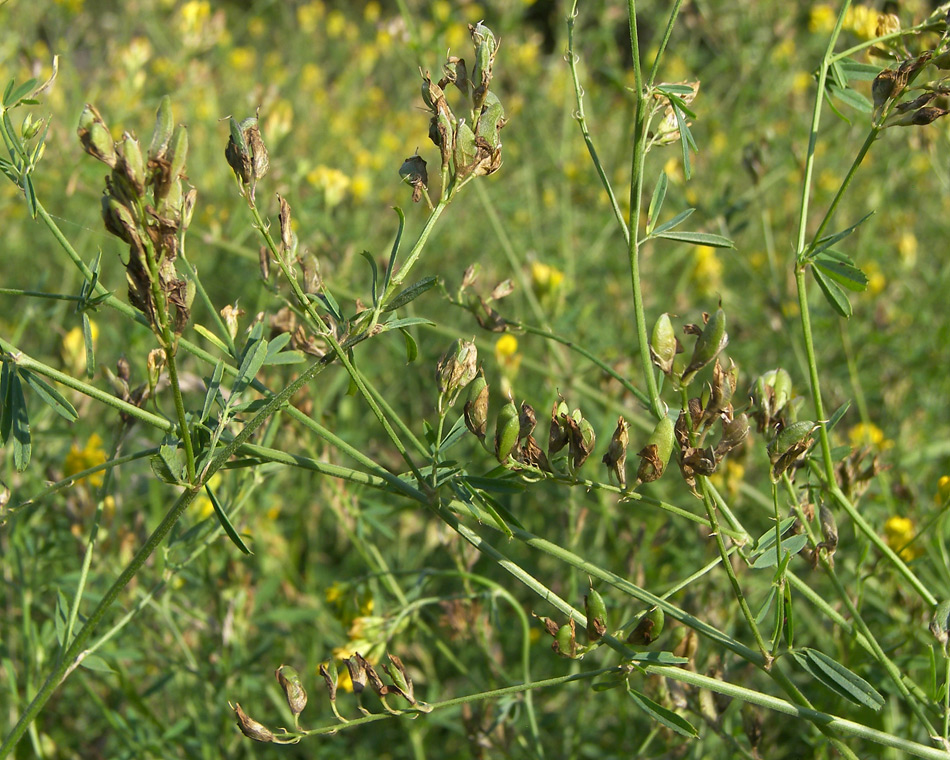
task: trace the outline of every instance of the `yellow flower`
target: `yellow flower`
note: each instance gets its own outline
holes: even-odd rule
[[[934,498],[935,502],[938,506],[942,506],[950,501],[950,476],[944,474],[938,481],[938,487]]]
[[[342,598],[344,591],[344,587],[339,583],[334,583],[325,590],[325,598],[327,602],[332,604],[337,602]]]
[[[862,423],[855,424],[849,431],[849,440],[852,447],[857,448],[863,446],[870,446],[880,450],[884,450],[893,446],[893,442],[885,438],[883,431],[873,423]]]
[[[892,516],[886,522],[884,528],[886,544],[905,561],[911,561],[922,553],[921,549],[909,545],[915,537],[916,529],[913,520],[906,517]]]
[[[79,448],[77,444],[73,444],[65,458],[64,465],[64,476],[69,477],[89,468],[104,464],[107,460],[107,455],[102,445],[103,441],[98,434],[93,433],[88,438],[83,449]],[[98,486],[103,483],[105,472],[101,471],[80,479],[77,483],[88,481],[91,486]]]
[[[307,181],[315,187],[323,191],[325,202],[328,209],[333,208],[343,201],[350,184],[350,178],[338,169],[328,167],[320,164],[306,175]]]
[[[865,39],[872,39],[877,36],[877,31],[879,12],[867,6],[859,5],[855,5],[850,7],[845,17],[844,23],[844,27],[854,33],[859,37]]]
[[[501,362],[510,359],[517,354],[518,346],[518,340],[512,333],[505,333],[496,341],[495,350],[496,358]]]
[[[690,280],[700,295],[706,295],[716,292],[720,289],[723,269],[723,265],[714,248],[707,246],[697,246],[694,251],[693,262],[693,268],[690,275]]]
[[[834,27],[836,16],[835,10],[828,4],[822,3],[812,7],[809,17],[809,32],[816,33],[830,32]]]
[[[251,71],[254,67],[256,62],[256,53],[253,48],[245,46],[239,46],[231,49],[228,53],[228,67],[238,72],[246,73]],[[266,133],[270,136],[270,131]]]
[[[196,514],[199,521],[206,519],[212,515],[214,511],[213,505],[205,490],[203,490],[195,500],[192,510]],[[215,493],[221,481],[221,473],[215,473],[207,483]]]
[[[912,268],[916,265],[917,258],[918,242],[916,237],[913,232],[907,231],[903,231],[900,236],[897,247],[903,265],[908,268]]]
[[[297,20],[299,28],[308,35],[316,32],[320,22],[323,18],[325,14],[325,8],[323,3],[317,0],[297,8]]]
[[[878,295],[886,289],[887,281],[876,261],[870,261],[864,266],[865,274],[868,280],[867,291],[872,297]]]
[[[552,266],[534,260],[531,264],[531,277],[533,289],[540,299],[557,291],[564,281],[564,273],[560,270]]]
[[[85,345],[82,329],[74,326],[63,338],[61,353],[64,364],[73,374],[77,375],[84,372],[86,364]],[[99,333],[99,329],[96,323],[90,320],[90,334],[92,339],[93,349],[95,349]]]

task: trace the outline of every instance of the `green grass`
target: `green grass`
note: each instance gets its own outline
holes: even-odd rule
[[[43,154],[30,176],[41,209],[35,218],[16,184],[0,177],[3,256],[0,328],[5,390],[23,377],[32,455],[26,464],[14,390],[3,397],[0,529],[0,741],[0,757],[416,757],[946,757],[948,656],[930,630],[935,604],[950,598],[946,514],[950,468],[944,221],[950,201],[946,121],[880,130],[822,234],[844,230],[874,212],[835,247],[867,275],[867,288],[850,292],[851,318],[836,315],[805,265],[809,246],[875,122],[845,101],[872,97],[869,78],[822,105],[811,157],[808,141],[823,60],[857,45],[851,60],[884,68],[947,45],[936,29],[892,38],[888,59],[867,55],[878,13],[855,5],[826,57],[839,7],[794,11],[770,3],[691,3],[679,11],[654,83],[700,81],[688,128],[696,144],[686,172],[680,140],[646,151],[635,133],[637,93],[626,6],[583,4],[572,29],[579,91],[567,61],[569,8],[559,3],[214,3],[144,0],[123,10],[94,0],[3,5],[0,83],[48,78],[53,54],[61,56],[53,87],[5,113],[4,142],[35,146],[46,128]],[[104,229],[99,206],[108,167],[83,153],[75,130],[85,103],[94,104],[115,140],[130,131],[147,147],[165,94],[189,141],[186,183],[199,193],[182,252],[201,282],[178,348],[171,327],[128,306],[125,269],[130,247]],[[819,426],[805,461],[772,489],[767,433],[756,430],[690,493],[674,454],[662,479],[635,486],[639,457],[664,409],[674,414],[713,380],[709,365],[683,390],[651,366],[642,338],[668,312],[689,360],[697,339],[682,330],[722,307],[738,377],[733,413],[761,410],[755,379],[779,367],[790,375],[793,399],[782,418],[824,421],[848,404],[830,432]],[[474,66],[468,24],[484,20],[500,41],[491,86],[507,113],[500,170],[443,187],[419,70],[440,78],[447,48]],[[499,464],[492,451],[496,415],[507,397],[534,406],[542,450],[559,394],[591,424],[598,441],[583,468],[554,460],[555,474]],[[457,425],[468,391],[441,417],[436,364],[455,339],[473,339],[491,394],[485,447],[468,431],[435,455],[432,443]],[[204,405],[216,361],[230,393],[246,346],[277,339],[290,307],[328,359],[257,366],[255,387]],[[358,652],[383,673],[387,651],[405,662],[420,706],[365,691],[360,703],[342,685],[333,712],[318,667]],[[276,733],[298,727],[273,672],[281,665],[296,667],[311,702],[299,718],[300,745],[273,750],[241,735],[230,702]],[[224,160],[230,124],[257,114],[270,165],[251,195]],[[557,656],[541,619],[576,623],[578,645],[587,646],[584,598],[593,586],[605,601],[607,637],[576,660]],[[658,224],[695,207],[677,231],[706,232],[734,249],[646,238],[646,211],[662,171],[669,183]],[[752,540],[775,537],[775,519],[810,515],[806,549],[778,567],[760,565]],[[376,263],[381,308],[403,287],[433,276],[439,283],[393,313],[409,326],[363,339],[375,316],[370,257]],[[628,224],[632,166],[643,171],[633,258],[578,125],[578,94],[601,169]],[[637,8],[642,83],[647,87],[672,7],[648,2]],[[291,205],[300,274],[293,288],[273,256],[281,250],[278,195]],[[427,161],[429,197],[441,215],[427,228],[427,201],[414,204],[398,170],[416,151]],[[630,424],[626,492],[601,463],[620,415]],[[661,596],[666,629],[649,647],[623,641]],[[163,348],[173,378],[136,406],[149,382],[148,352]],[[59,415],[28,382],[39,376],[63,395]],[[509,326],[505,335],[482,330],[483,298]],[[929,5],[901,4],[903,28],[926,23]],[[98,302],[68,249],[90,268],[100,253]],[[83,359],[83,316],[94,325],[95,368]],[[836,519],[837,551],[813,548],[830,537],[819,507]],[[929,64],[911,84],[943,86],[942,70]],[[394,246],[406,281],[384,288]],[[303,292],[333,295],[348,323]],[[260,280],[260,247],[272,247],[269,282]],[[230,537],[202,485],[209,484],[229,520]],[[847,691],[823,654],[856,676]],[[227,304],[239,310],[233,337],[219,313]],[[25,115],[44,122],[37,136],[21,136]],[[514,292],[491,302],[492,289],[510,278]],[[453,89],[447,101],[460,117],[468,107]],[[77,652],[96,648],[59,684]],[[68,476],[116,460],[79,483]],[[120,359],[129,362],[128,386],[116,379]],[[462,289],[464,272],[475,264],[478,280]],[[874,462],[873,477],[849,484]],[[845,474],[849,455],[869,447]]]

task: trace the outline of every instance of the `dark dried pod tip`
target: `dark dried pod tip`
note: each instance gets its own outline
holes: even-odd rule
[[[250,117],[239,123],[231,116],[229,120],[230,128],[229,140],[225,153],[226,160],[242,184],[250,187],[253,196],[253,189],[256,182],[264,176],[269,166],[269,160],[266,148],[260,134],[257,117]]]
[[[332,660],[327,663],[321,663],[319,667],[319,673],[323,678],[326,685],[330,701],[333,702],[336,700],[338,673],[335,661]]]
[[[235,703],[232,708],[236,714],[238,726],[244,735],[256,741],[267,743],[274,741],[274,734],[267,727],[251,718],[244,712],[239,703]]]
[[[460,391],[466,387],[475,377],[477,372],[477,349],[474,342],[457,339],[452,347],[447,350],[440,359],[437,366],[437,381],[439,393],[447,397],[451,405]]]
[[[626,481],[625,466],[627,450],[629,442],[629,426],[621,415],[618,419],[617,425],[602,461],[616,477],[622,490],[626,488]]]
[[[419,202],[428,186],[428,178],[426,165],[426,161],[419,155],[414,155],[405,159],[399,171],[399,174],[403,181],[412,186],[413,190],[412,198],[413,202]]]
[[[362,693],[366,686],[368,681],[363,665],[366,661],[358,654],[353,657],[347,658],[344,662],[349,673],[354,693],[358,695]]]
[[[519,440],[525,439],[533,433],[537,423],[535,411],[527,402],[522,402],[519,417]]]

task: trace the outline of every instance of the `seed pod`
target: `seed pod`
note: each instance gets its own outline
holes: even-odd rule
[[[519,440],[523,440],[532,434],[536,426],[536,415],[533,408],[524,401],[521,406],[519,417]]]
[[[269,167],[269,158],[259,130],[257,117],[250,117],[238,123],[232,116],[229,121],[230,129],[229,139],[225,154],[226,160],[241,183],[250,189],[252,200],[256,182],[263,177]]]
[[[625,463],[629,438],[628,425],[622,416],[618,418],[617,426],[602,460],[616,477],[622,489],[626,489]]]
[[[464,120],[460,120],[457,125],[455,135],[455,141],[453,155],[454,168],[457,176],[463,177],[470,173],[475,164],[478,151],[475,140],[475,133]]]
[[[496,421],[495,444],[495,455],[499,462],[504,463],[517,443],[520,429],[520,424],[518,411],[513,402],[509,400],[500,410]]]
[[[399,170],[399,174],[403,181],[413,187],[413,193],[412,198],[413,202],[419,202],[423,196],[423,191],[427,189],[428,181],[426,162],[421,156],[414,155],[405,159]]]
[[[823,540],[817,547],[827,549],[829,558],[833,558],[838,542],[838,532],[834,515],[828,506],[822,503],[819,510],[819,520],[822,532]]]
[[[327,688],[330,701],[335,703],[337,690],[338,674],[337,667],[335,661],[331,659],[328,663],[321,663],[319,667],[319,673],[323,678]]]
[[[119,182],[123,181],[127,182],[135,197],[139,197],[143,194],[145,185],[145,165],[139,142],[134,136],[127,132],[123,135],[123,140],[115,144],[117,159],[113,174],[113,180]]]
[[[232,708],[237,716],[238,726],[244,735],[256,741],[265,743],[274,741],[274,734],[267,727],[251,718],[244,712],[239,703],[236,703]]]
[[[500,147],[499,131],[506,123],[504,108],[495,94],[489,91],[486,96],[478,118],[475,132],[477,137],[482,139],[489,150],[493,151]]]
[[[590,422],[581,416],[580,410],[575,410],[571,417],[567,418],[570,438],[569,443],[569,450],[574,469],[579,469],[586,461],[593,450],[596,442],[596,434]]]
[[[549,432],[548,456],[552,457],[564,447],[570,441],[570,429],[567,423],[569,409],[565,401],[562,398],[559,402],[555,402],[552,407],[550,431]]]
[[[358,660],[355,656],[344,660],[344,663],[347,667],[350,677],[354,694],[360,695],[367,685],[367,676],[362,664],[365,660],[360,656]]]
[[[284,692],[287,703],[294,717],[295,721],[306,706],[307,702],[307,694],[301,682],[299,674],[293,667],[282,665],[276,670],[275,674],[281,687]]]
[[[948,643],[950,639],[950,602],[946,600],[937,604],[931,621],[929,625],[929,630],[946,651]]]
[[[674,435],[674,423],[667,415],[659,420],[645,446],[637,453],[641,460],[637,475],[638,484],[652,482],[661,477],[664,472],[672,451]]]
[[[437,380],[439,393],[447,398],[449,405],[453,404],[459,393],[466,386],[475,378],[477,370],[477,350],[474,342],[457,339],[453,345],[443,355],[440,359],[437,366]]]
[[[728,368],[723,368],[721,361],[717,358],[713,371],[710,396],[705,408],[705,417],[711,420],[725,410],[732,410],[731,401],[737,386],[738,372],[734,362],[730,359]]]
[[[687,386],[698,371],[713,361],[728,343],[728,336],[726,332],[726,316],[721,306],[710,316],[696,342],[690,362],[683,374],[682,384]]]
[[[627,638],[627,643],[639,646],[646,646],[657,640],[663,630],[665,622],[665,615],[662,609],[658,607],[654,607],[641,617],[637,625]]]
[[[747,436],[749,431],[749,423],[747,415],[743,413],[736,415],[730,420],[722,419],[722,435],[719,442],[716,447],[714,457],[718,464],[727,454],[741,444]]]
[[[387,688],[384,684],[371,663],[366,660],[358,651],[354,656],[364,673],[369,684],[377,696],[384,696],[387,692]]]
[[[469,386],[469,394],[463,412],[465,423],[469,430],[481,440],[485,438],[487,426],[487,417],[489,401],[489,389],[483,374],[479,374]]]
[[[148,157],[150,161],[162,159],[171,139],[174,126],[170,96],[164,95],[156,112],[156,120],[152,138],[148,151]]]
[[[402,696],[411,704],[416,704],[413,685],[400,658],[391,654],[386,654],[391,662],[383,665],[384,669],[389,676],[393,681],[395,687]]]
[[[606,615],[606,609],[604,601],[601,595],[595,589],[591,588],[585,598],[585,609],[587,617],[587,626],[586,630],[588,642],[592,643],[600,639],[607,632]]]
[[[115,143],[106,125],[98,111],[90,104],[86,104],[80,118],[77,132],[83,149],[91,156],[107,164],[110,168],[114,168],[116,163]]]
[[[445,96],[442,87],[432,82],[428,72],[423,72],[423,82],[421,86],[421,90],[422,98],[427,108],[434,113],[438,112],[439,104],[445,101]]]
[[[813,441],[812,434],[817,427],[816,423],[809,421],[800,421],[786,426],[776,433],[767,446],[767,450],[772,466],[772,478],[774,482],[778,481],[783,473],[796,461],[803,456]]]
[[[576,657],[577,650],[576,635],[576,625],[572,618],[568,624],[562,625],[557,631],[552,648],[555,652],[565,657],[572,658]]]
[[[650,349],[651,356],[654,363],[666,375],[671,376],[676,354],[682,351],[682,347],[677,338],[669,314],[664,312],[658,318],[653,328]]]

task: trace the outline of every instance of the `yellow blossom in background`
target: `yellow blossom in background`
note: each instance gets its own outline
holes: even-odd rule
[[[86,365],[85,344],[81,327],[74,327],[66,333],[62,340],[61,355],[65,366],[75,376],[85,372]],[[90,333],[94,351],[97,344],[99,329],[97,323],[90,319]]]
[[[350,193],[354,200],[358,202],[364,200],[368,195],[372,187],[372,182],[370,177],[363,172],[354,176],[350,185]]]
[[[857,448],[863,446],[870,446],[882,451],[887,449],[893,446],[893,441],[886,439],[882,430],[873,423],[864,423],[862,422],[855,425],[850,429],[848,434],[850,443],[853,448]]]
[[[501,387],[502,394],[510,396],[512,391],[510,380],[516,375],[520,367],[522,357],[518,350],[518,340],[512,333],[505,333],[499,337],[496,342],[494,351],[496,360],[503,372]]]
[[[714,248],[707,246],[697,246],[694,251],[693,258],[693,267],[690,273],[690,280],[699,295],[707,295],[718,292],[721,288],[722,281],[723,265]]]
[[[351,182],[350,178],[341,171],[321,164],[306,174],[306,179],[311,185],[323,192],[326,208],[331,209],[343,201]]]
[[[444,0],[435,0],[431,7],[431,13],[433,18],[440,23],[446,23],[450,18],[452,11],[452,4]]]
[[[103,441],[98,434],[92,433],[86,441],[84,448],[80,449],[77,444],[73,444],[65,457],[64,466],[64,476],[69,477],[84,470],[103,464],[107,461],[107,454],[102,445]],[[88,481],[90,485],[97,487],[103,483],[105,472],[101,471],[80,479],[77,483]]]
[[[194,47],[201,44],[207,26],[211,17],[211,6],[209,0],[191,0],[182,5],[179,9],[176,24],[181,40],[187,47]]]
[[[287,99],[281,98],[273,103],[268,110],[262,126],[263,133],[266,139],[275,143],[290,133],[293,126],[293,120],[294,114],[292,104]]]
[[[901,234],[897,245],[902,264],[905,268],[913,268],[916,264],[917,260],[918,242],[916,237],[913,232],[904,230]]]
[[[258,16],[255,16],[248,21],[247,26],[247,30],[250,36],[254,38],[261,38],[267,30],[267,24],[265,20]]]
[[[885,290],[887,283],[886,278],[875,261],[869,261],[864,266],[864,272],[868,279],[867,292],[872,296],[878,295]]]
[[[65,9],[71,13],[78,13],[83,10],[84,0],[55,0],[55,4]]]
[[[950,502],[950,476],[944,475],[939,478],[938,485],[934,498],[936,505],[941,506]]]
[[[663,171],[667,176],[668,180],[672,183],[677,184],[682,184],[684,181],[684,176],[682,170],[681,158],[675,157],[676,156],[668,158],[664,165]]]
[[[808,73],[800,71],[795,74],[792,83],[792,91],[797,94],[801,95],[809,91],[814,82],[813,76]]]
[[[859,37],[865,39],[874,39],[877,35],[878,19],[880,15],[878,11],[868,6],[862,5],[853,5],[848,10],[845,16],[844,27],[854,33]]]
[[[721,491],[725,491],[731,499],[735,499],[738,493],[739,488],[745,476],[745,467],[740,463],[726,458],[724,467],[718,468],[714,474],[710,476],[710,480],[717,489]]]
[[[837,16],[837,12],[830,4],[820,3],[811,8],[809,16],[809,31],[813,33],[823,33],[832,31],[834,27]]]
[[[192,510],[197,516],[198,521],[204,520],[210,517],[214,512],[214,507],[206,491],[202,490],[193,503]],[[208,484],[217,495],[216,490],[220,484],[221,480],[221,475],[219,471],[210,478]]]
[[[253,48],[245,46],[237,46],[228,51],[228,67],[236,72],[247,73],[254,69],[256,62],[256,52]]]
[[[496,341],[495,350],[496,358],[500,363],[516,355],[518,348],[518,340],[512,333],[505,333]]]
[[[318,0],[302,5],[297,10],[297,20],[299,28],[307,34],[312,34],[316,32],[320,24],[326,13],[324,4]]]
[[[915,538],[916,528],[913,520],[907,517],[893,516],[886,521],[884,528],[886,544],[905,561],[910,561],[921,555],[922,549],[908,545]]]
[[[531,271],[530,273],[533,290],[539,298],[543,298],[556,292],[561,286],[564,280],[564,273],[560,270],[552,266],[536,261],[532,261],[530,267]]]

